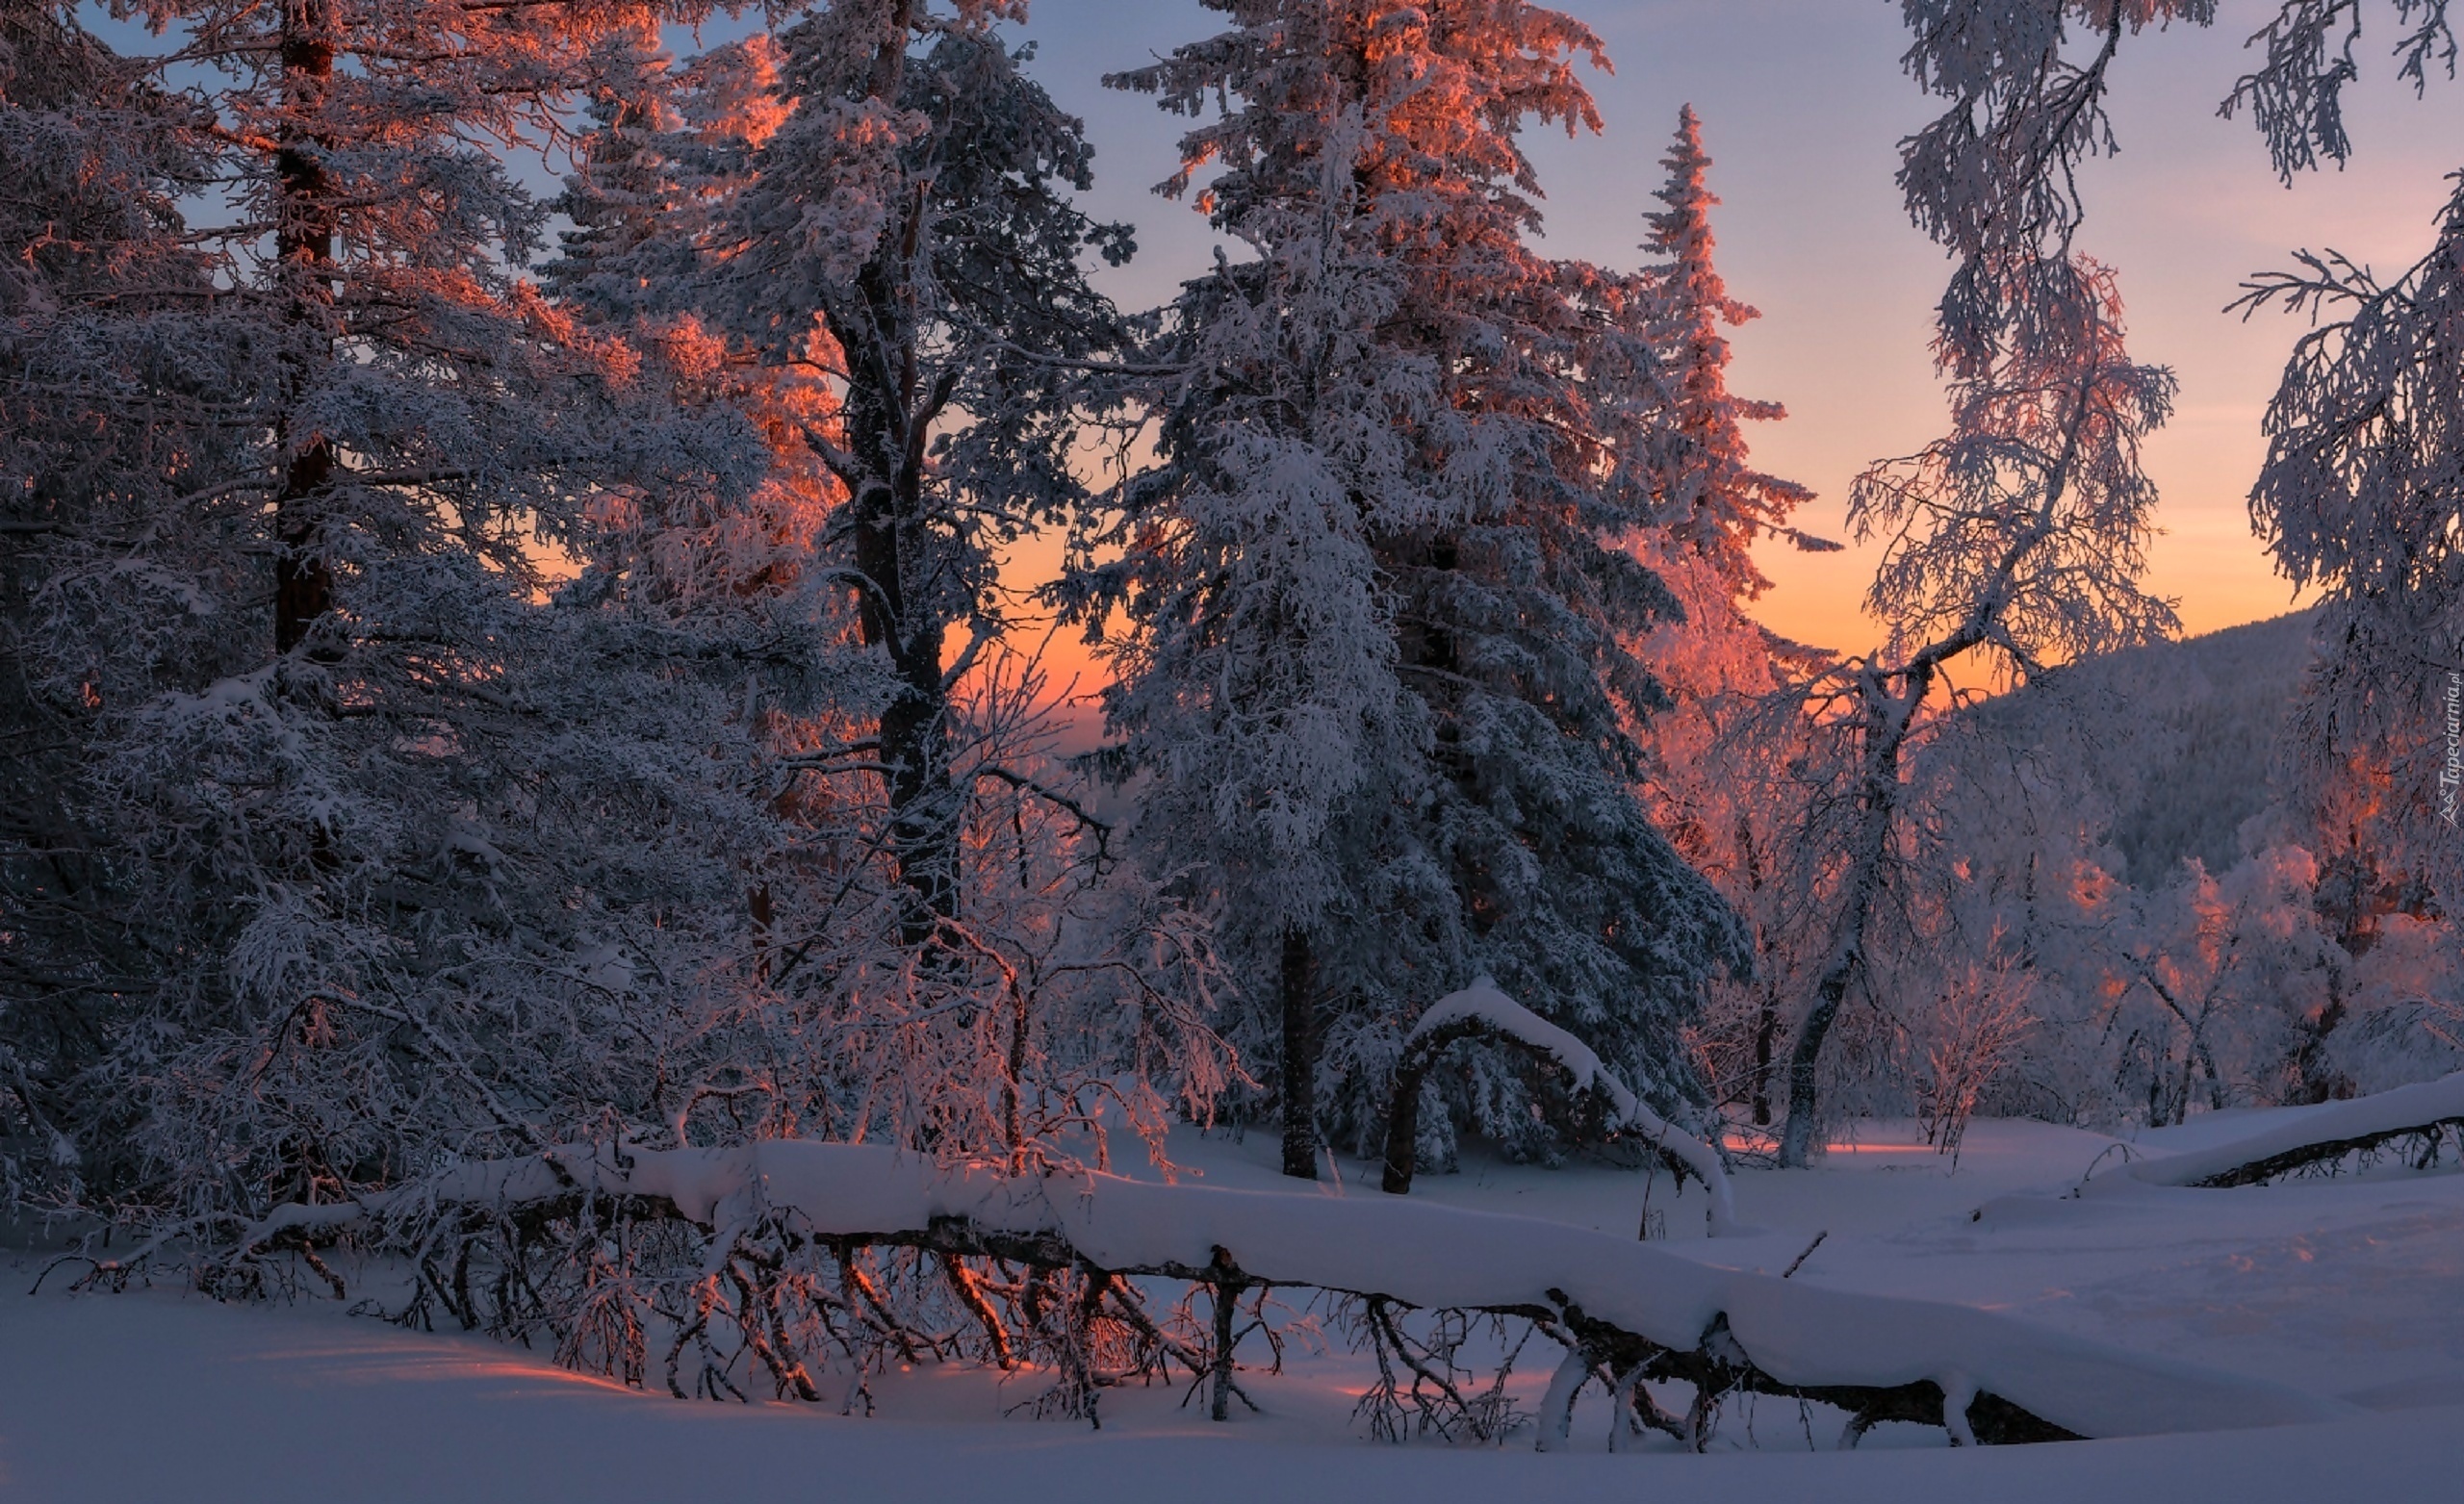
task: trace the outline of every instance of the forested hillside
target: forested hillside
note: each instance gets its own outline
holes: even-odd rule
[[[2272,767],[2313,654],[2314,614],[2300,612],[2194,637],[2134,649],[2069,666],[2049,680],[1970,712],[1992,737],[2039,741],[2075,734],[2077,741],[2060,743],[2078,756],[2086,782],[2112,812],[2109,839],[2122,862],[2118,875],[2137,885],[2162,881],[2186,858],[2195,858],[2211,871],[2225,871],[2242,855],[2246,826],[2277,808]],[[2263,841],[2278,833],[2264,821],[2250,835]],[[2043,724],[2048,718],[2074,723],[2072,733]]]

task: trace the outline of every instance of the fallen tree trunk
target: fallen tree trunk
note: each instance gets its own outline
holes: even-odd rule
[[[2441,1134],[2453,1133],[2464,1142],[2464,1072],[2435,1081],[2317,1107],[2284,1109],[2272,1123],[2243,1138],[2188,1153],[2133,1161],[2128,1172],[2132,1179],[2153,1185],[2188,1188],[2224,1188],[2255,1185],[2409,1138],[2425,1140],[2433,1156]]]
[[[585,1144],[525,1159],[461,1166],[401,1190],[340,1206],[285,1208],[244,1236],[237,1258],[257,1261],[357,1234],[411,1257],[426,1299],[469,1323],[498,1329],[552,1274],[574,1294],[552,1305],[559,1356],[575,1362],[621,1348],[627,1375],[639,1374],[654,1322],[625,1300],[647,1275],[611,1253],[632,1247],[647,1262],[660,1227],[690,1230],[692,1249],[670,1249],[677,1274],[654,1311],[670,1324],[669,1387],[681,1395],[680,1355],[702,1343],[701,1392],[741,1391],[708,1351],[714,1323],[737,1332],[784,1394],[819,1397],[801,1356],[835,1341],[844,1350],[897,1340],[909,1354],[959,1350],[957,1338],[902,1326],[865,1251],[913,1250],[902,1280],[923,1279],[940,1259],[988,1261],[976,1310],[1001,1301],[1018,1322],[1065,1335],[1040,1341],[1091,1419],[1094,1389],[1142,1364],[1236,1393],[1225,1356],[1160,1328],[1121,1286],[1123,1276],[1158,1276],[1224,1291],[1295,1287],[1358,1297],[1372,1309],[1478,1313],[1528,1319],[1631,1385],[1650,1378],[1694,1385],[1697,1439],[1721,1395],[1740,1391],[1821,1400],[1851,1414],[1848,1440],[1877,1419],[1915,1419],[1985,1442],[2244,1427],[2330,1418],[2338,1407],[2283,1387],[2113,1348],[1970,1308],[1850,1293],[1691,1262],[1653,1246],[1555,1224],[1416,1204],[1156,1185],[1082,1172],[1010,1177],[870,1147],[771,1140],[730,1149],[653,1151]]]

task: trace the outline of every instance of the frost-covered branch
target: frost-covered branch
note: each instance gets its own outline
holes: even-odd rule
[[[1532,1053],[1564,1074],[1573,1094],[1596,1094],[1605,1106],[1604,1128],[1637,1135],[1680,1176],[1700,1179],[1711,1198],[1707,1216],[1714,1236],[1737,1232],[1732,1186],[1717,1151],[1664,1120],[1635,1097],[1578,1037],[1530,1012],[1499,990],[1493,979],[1484,977],[1431,1006],[1406,1038],[1393,1085],[1382,1186],[1389,1194],[1408,1194],[1415,1174],[1421,1088],[1428,1073],[1452,1044],[1474,1039],[1514,1045]]]

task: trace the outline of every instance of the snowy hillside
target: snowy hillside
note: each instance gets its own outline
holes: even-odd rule
[[[2226,871],[2242,855],[2241,828],[2270,808],[2270,765],[2285,717],[2312,657],[2312,612],[2298,613],[2086,660],[1976,712],[1987,725],[2026,724],[2038,745],[2062,748],[2112,811],[2111,841],[2126,860],[2123,879],[2141,887],[2163,883],[2185,858],[2197,857],[2213,874]],[[2065,722],[2058,732],[2039,722]]]

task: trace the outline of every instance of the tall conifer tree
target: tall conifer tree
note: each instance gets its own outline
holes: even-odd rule
[[[1194,117],[1221,97],[1226,113],[1191,130],[1175,192],[1214,167],[1200,205],[1258,257],[1191,285],[1175,307],[1169,353],[1189,373],[1159,392],[1166,465],[1136,487],[1117,581],[1138,625],[1111,708],[1136,760],[1162,771],[1142,818],[1142,841],[1214,900],[1250,960],[1252,995],[1279,1000],[1251,1041],[1279,1063],[1287,1173],[1312,1175],[1320,1128],[1368,1141],[1404,1032],[1426,1005],[1481,972],[1584,1038],[1635,1084],[1667,1101],[1693,1090],[1677,1034],[1710,966],[1738,955],[1732,916],[1650,824],[1630,789],[1640,755],[1626,727],[1659,701],[1658,685],[1629,645],[1672,600],[1617,542],[1638,519],[1606,493],[1581,370],[1594,331],[1578,298],[1583,273],[1535,255],[1537,178],[1517,139],[1526,125],[1597,126],[1574,62],[1600,45],[1571,17],[1525,3],[1394,4],[1379,0],[1212,0],[1231,28],[1119,81]],[[1470,1124],[1529,1151],[1559,1141],[1567,1121],[1535,1122],[1530,1086],[1505,1062],[1479,1058],[1445,1086]]]
[[[1812,496],[1805,487],[1753,469],[1744,431],[1748,422],[1777,421],[1786,415],[1781,403],[1737,397],[1726,384],[1732,350],[1723,330],[1761,317],[1757,309],[1731,296],[1716,265],[1709,210],[1720,202],[1707,185],[1711,160],[1704,148],[1699,118],[1690,105],[1682,109],[1675,140],[1662,163],[1670,177],[1654,195],[1664,207],[1649,215],[1645,249],[1658,259],[1646,272],[1644,295],[1636,300],[1647,337],[1663,363],[1654,373],[1656,402],[1645,413],[1620,455],[1651,491],[1653,528],[1711,563],[1738,601],[1752,600],[1769,586],[1749,552],[1758,537],[1776,537],[1814,548],[1830,547],[1796,531],[1787,519]]]
[[[1799,747],[1794,716],[1768,712],[1768,698],[1815,657],[1751,620],[1747,609],[1769,584],[1751,549],[1770,538],[1814,552],[1838,547],[1799,530],[1790,520],[1812,494],[1754,467],[1746,425],[1784,419],[1782,404],[1737,396],[1727,385],[1732,349],[1725,331],[1760,315],[1732,295],[1715,263],[1708,157],[1695,111],[1682,109],[1643,247],[1653,260],[1609,305],[1644,358],[1613,363],[1597,373],[1604,428],[1617,446],[1613,484],[1647,523],[1632,544],[1683,601],[1684,618],[1660,624],[1643,644],[1676,701],[1645,729],[1655,813],[1687,857],[1721,887],[1754,938],[1756,974],[1714,984],[1714,1008],[1693,1034],[1721,1097],[1744,1100],[1757,1123],[1770,1123],[1774,1062],[1794,1000],[1785,993],[1808,930],[1809,874],[1793,870],[1785,853],[1800,790],[1783,770]]]

